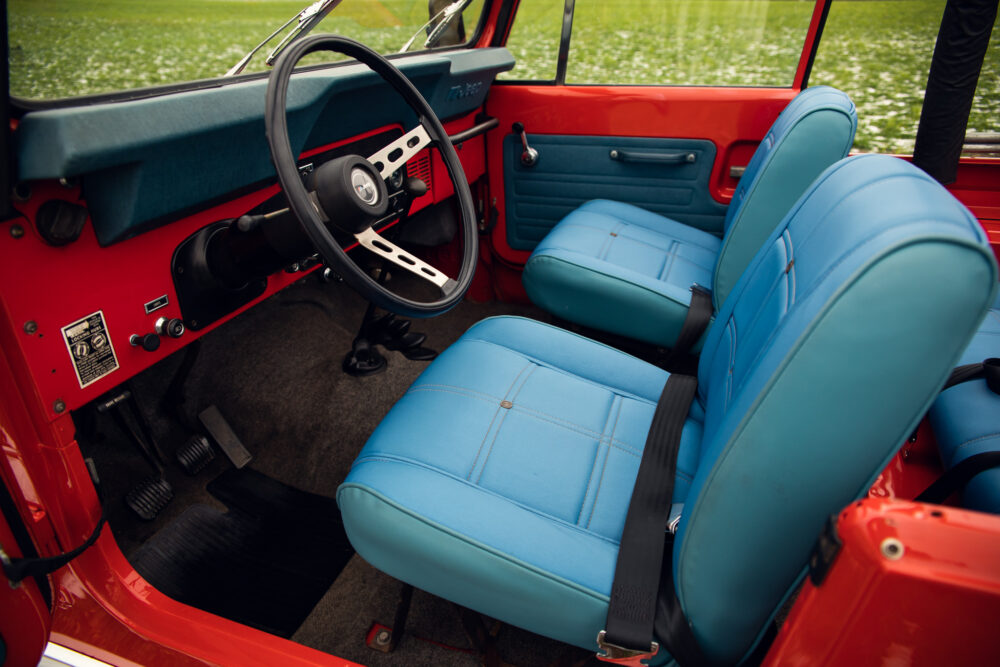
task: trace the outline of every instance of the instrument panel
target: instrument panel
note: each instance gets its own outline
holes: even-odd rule
[[[319,267],[320,263],[295,263],[269,274],[241,303],[224,305],[213,319],[200,321],[177,288],[176,255],[186,240],[214,225],[228,224],[242,217],[281,209],[283,197],[277,184],[266,185],[119,242],[102,246],[88,215],[75,239],[60,245],[39,230],[42,209],[87,210],[88,202],[79,184],[70,179],[45,179],[20,187],[14,205],[20,216],[0,223],[0,302],[6,326],[0,327],[0,341],[22,385],[30,381],[35,398],[49,420],[83,405]],[[411,214],[451,196],[452,186],[437,151],[425,150],[406,163],[407,174],[420,177],[429,186],[426,194],[407,203]],[[376,143],[380,147],[402,132],[398,124],[376,129],[304,152],[299,162],[303,169],[341,154],[364,151]],[[479,135],[456,147],[470,183],[485,174],[484,139]],[[450,135],[474,126],[473,115],[444,124]],[[379,221],[382,228],[395,223],[398,213]],[[390,192],[398,195],[400,182]]]

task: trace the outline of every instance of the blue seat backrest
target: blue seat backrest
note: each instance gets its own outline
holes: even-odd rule
[[[736,661],[748,651],[782,600],[802,578],[810,551],[827,518],[864,494],[874,478],[924,414],[991,303],[997,280],[997,265],[975,218],[938,184],[907,162],[885,156],[868,155],[845,159],[826,170],[768,238],[730,294],[708,332],[700,361],[698,400],[705,411],[704,437],[697,469],[674,546],[674,577],[682,606],[703,646],[718,660]]]
[[[715,311],[719,310],[731,290],[762,244],[796,201],[822,171],[845,156],[852,146],[857,125],[856,107],[845,93],[827,86],[818,86],[804,90],[792,100],[775,121],[752,157],[735,191],[724,222],[724,240],[716,266],[712,287]]]

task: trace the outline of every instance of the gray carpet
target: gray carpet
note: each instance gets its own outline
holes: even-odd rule
[[[198,356],[186,384],[181,421],[171,418],[162,407],[164,394],[184,355],[176,353],[129,383],[168,462],[164,471],[177,496],[153,522],[141,522],[120,502],[111,502],[110,523],[122,550],[128,556],[195,502],[224,509],[205,489],[206,484],[231,466],[221,453],[208,468],[191,478],[170,459],[191,432],[182,423],[193,424],[199,411],[214,403],[253,455],[251,468],[302,490],[332,497],[371,431],[427,364],[408,360],[397,352],[387,352],[388,370],[364,379],[343,374],[340,366],[361,321],[366,304],[352,289],[340,284],[324,284],[310,276],[203,337]],[[375,570],[355,555],[293,637],[293,641],[367,665],[474,665],[482,659],[467,652],[470,645],[453,604],[420,591],[415,593],[405,635],[394,653],[385,655],[365,647],[364,639],[373,622],[391,624],[401,583]],[[85,456],[94,457],[108,496],[117,499],[152,470],[119,429],[104,416],[78,414]],[[505,313],[550,320],[546,314],[529,305],[463,303],[442,317],[413,321],[412,330],[429,334],[426,345],[441,351],[477,320]],[[508,626],[501,626],[496,639],[503,662],[518,665],[548,665],[558,658],[576,654],[563,645]],[[414,289],[404,280],[398,280],[401,291]]]

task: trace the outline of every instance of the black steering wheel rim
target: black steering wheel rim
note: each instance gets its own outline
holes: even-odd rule
[[[381,308],[409,317],[430,317],[447,311],[461,300],[471,284],[477,260],[478,244],[478,230],[471,193],[457,154],[435,112],[409,80],[385,58],[359,42],[335,35],[320,35],[307,37],[292,44],[277,59],[267,85],[265,114],[266,134],[277,176],[292,210],[303,229],[322,256],[343,279],[363,296]],[[437,146],[451,179],[459,205],[463,238],[462,262],[458,275],[438,300],[425,302],[412,300],[394,293],[380,284],[351,260],[320,217],[299,174],[296,157],[291,148],[286,116],[287,94],[293,69],[304,55],[322,50],[337,52],[363,63],[394,88],[415,113],[431,139],[431,146]]]

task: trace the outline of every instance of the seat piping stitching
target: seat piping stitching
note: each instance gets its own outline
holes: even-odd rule
[[[604,473],[605,475],[608,460],[610,457],[610,446],[608,451],[605,455],[602,465],[597,487],[595,491],[594,499],[591,505],[591,509],[586,526],[587,530],[589,531],[603,485]],[[609,445],[613,440],[615,431],[617,427],[621,412],[622,403],[619,403],[618,411],[615,418],[615,422],[609,435]]]
[[[488,462],[497,440],[507,414],[504,414],[499,421],[485,458],[484,458],[476,484],[478,485],[481,480]],[[531,369],[520,382],[516,389],[511,386],[504,399],[516,404],[516,398],[524,387],[530,377],[539,366],[535,364],[531,364]],[[508,409],[498,408],[503,409],[504,413],[508,413],[512,408]],[[517,384],[517,377],[514,382]],[[513,394],[510,393],[513,389]]]
[[[484,434],[484,436],[472,465],[466,478],[471,480],[471,476],[477,465],[483,447],[496,420],[497,416],[503,408],[498,403],[493,417],[487,430]],[[529,361],[519,372],[515,377],[507,391],[508,395],[521,376],[532,364]]]
[[[611,424],[612,416],[615,415],[615,421],[617,424],[617,416],[620,412],[622,400],[617,394],[612,394],[612,399],[601,435],[596,447],[587,486],[582,500],[576,523],[578,524],[582,521],[582,517],[589,495],[590,489],[593,484],[597,463],[603,449],[602,447],[608,427]]]

